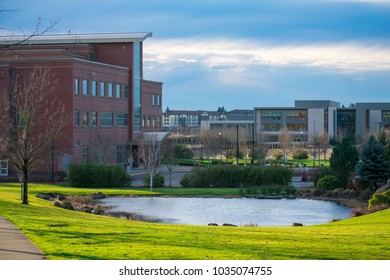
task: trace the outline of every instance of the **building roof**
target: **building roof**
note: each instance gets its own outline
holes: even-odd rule
[[[20,35],[4,36],[0,36],[0,45],[13,45],[17,44],[24,45],[56,44],[77,44],[100,43],[119,43],[140,42],[152,36],[152,32],[133,32],[129,33],[105,33],[83,34],[48,34],[35,36],[29,35]]]

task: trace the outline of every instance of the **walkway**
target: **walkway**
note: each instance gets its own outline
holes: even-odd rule
[[[0,216],[0,260],[39,260],[46,259],[46,256],[17,228],[9,221],[5,217]]]

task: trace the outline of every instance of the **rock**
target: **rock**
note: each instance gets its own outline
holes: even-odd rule
[[[221,226],[228,226],[233,227],[237,227],[237,225],[229,224],[230,223],[225,223]]]
[[[293,226],[304,226],[302,225],[304,224],[295,222],[294,221]]]
[[[69,210],[74,210],[74,207],[70,204],[66,204],[68,205],[64,205],[63,208]]]
[[[50,200],[50,196],[47,194],[42,194],[40,193],[36,195],[36,197],[42,199],[46,200]]]
[[[92,194],[93,199],[101,199],[106,198],[106,195],[102,194],[104,193],[99,192],[97,193]]]
[[[104,214],[104,211],[100,209],[93,209],[91,212],[91,214],[102,215]]]
[[[83,207],[81,211],[87,213],[91,213],[93,209],[93,208],[86,206],[84,207]]]
[[[62,195],[58,195],[56,196],[57,200],[62,201],[66,199],[66,197]]]
[[[220,226],[218,224],[214,223],[209,223],[208,226]]]
[[[62,206],[61,202],[56,200],[57,201],[54,201],[53,205],[56,207],[62,207]]]

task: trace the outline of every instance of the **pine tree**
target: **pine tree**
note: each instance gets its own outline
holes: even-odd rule
[[[390,175],[390,166],[389,162],[387,158],[387,152],[383,145],[376,140],[374,136],[370,136],[367,142],[363,146],[360,153],[360,159],[359,163],[356,168],[357,174],[362,182],[369,183],[375,187],[377,187],[377,182],[385,182],[389,179]]]
[[[341,142],[340,142],[333,148],[333,152],[330,159],[330,165],[332,174],[337,177],[340,182],[343,186],[346,186],[351,173],[355,170],[355,166],[358,162],[359,158],[358,153],[356,147],[352,144],[348,138],[343,138]]]

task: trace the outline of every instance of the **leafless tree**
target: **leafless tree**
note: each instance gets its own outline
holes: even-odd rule
[[[174,139],[170,138],[168,138],[164,141],[163,146],[163,164],[167,167],[169,174],[169,185],[171,188],[172,184],[172,175],[174,168],[178,165],[179,161],[176,157],[175,159],[174,147],[175,143]]]
[[[278,141],[280,146],[283,151],[285,159],[287,156],[287,152],[290,148],[292,140],[293,139],[291,134],[287,128],[288,127],[284,127],[281,131],[278,137]]]
[[[57,82],[49,68],[36,68],[23,71],[21,70],[13,74],[11,80],[10,92],[4,91],[0,93],[0,107],[3,111],[0,117],[0,154],[11,162],[22,175],[23,188],[22,191],[22,204],[28,204],[28,191],[29,175],[37,166],[42,158],[44,158],[54,141],[60,137],[68,121],[66,117],[63,105],[56,95],[57,86]]]
[[[139,155],[140,159],[142,160],[147,173],[150,178],[149,186],[151,192],[153,189],[153,180],[154,176],[158,173],[158,170],[161,164],[162,158],[162,142],[158,138],[157,134],[151,133],[143,133],[138,136],[137,140]]]

